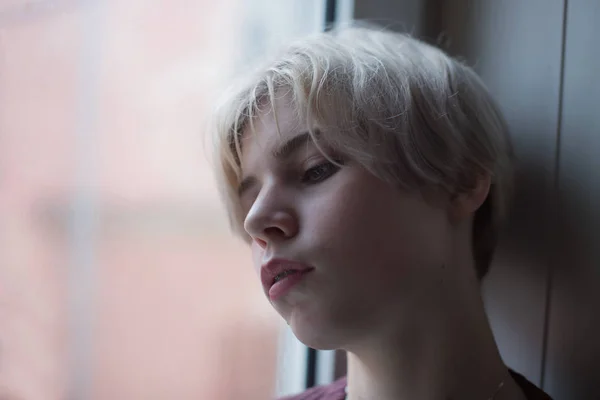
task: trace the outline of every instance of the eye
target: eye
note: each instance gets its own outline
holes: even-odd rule
[[[318,183],[328,178],[337,172],[340,168],[339,166],[331,162],[327,161],[310,168],[305,171],[302,177],[302,183],[313,184]],[[341,164],[341,162],[336,160],[337,163]]]

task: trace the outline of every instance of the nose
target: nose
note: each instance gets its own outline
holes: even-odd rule
[[[294,237],[298,232],[299,227],[297,215],[294,209],[292,202],[287,200],[285,194],[280,191],[275,187],[267,188],[263,187],[263,189],[253,204],[244,221],[244,229],[261,247],[265,248],[268,243],[286,240]]]

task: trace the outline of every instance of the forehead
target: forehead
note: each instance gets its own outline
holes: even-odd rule
[[[297,112],[291,103],[285,99],[276,99],[274,105],[266,107],[255,116],[252,124],[248,124],[242,132],[241,141],[241,156],[240,158],[242,171],[249,169],[252,165],[266,157],[272,157],[274,152],[283,144],[302,134],[308,130],[307,124],[301,120]]]

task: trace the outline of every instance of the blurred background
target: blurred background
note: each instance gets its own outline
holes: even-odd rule
[[[206,155],[204,130],[219,89],[224,81],[280,42],[324,28],[324,1],[167,0],[29,1],[0,1],[0,195],[2,232],[0,252],[0,399],[266,399],[273,396],[281,323],[265,299],[252,267],[246,245],[231,236],[219,201]]]
[[[332,380],[344,373],[344,355],[307,349],[295,340],[263,297],[245,245],[231,236],[216,191],[205,148],[206,124],[220,87],[275,46],[296,37],[324,29],[326,23],[365,18],[437,43],[475,67],[499,102],[510,124],[521,165],[514,211],[484,290],[485,303],[505,362],[558,399],[596,399],[600,390],[600,318],[600,254],[596,240],[599,232],[600,170],[596,156],[600,147],[600,46],[600,3],[596,0],[67,0],[0,0],[0,399],[7,400],[268,399]]]

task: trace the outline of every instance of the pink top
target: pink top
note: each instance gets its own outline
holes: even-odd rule
[[[344,377],[328,385],[318,386],[296,395],[282,398],[278,400],[344,400],[345,398],[346,377]],[[522,389],[528,400],[552,400],[548,395],[534,385],[521,375],[511,370],[510,373],[514,380]]]
[[[314,387],[305,391],[300,394],[279,399],[280,400],[344,400],[345,398],[346,377],[344,377],[328,385]]]

